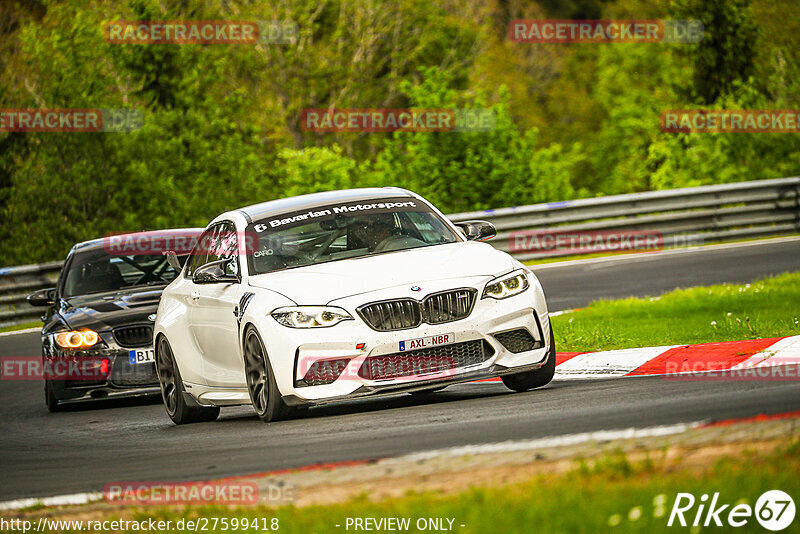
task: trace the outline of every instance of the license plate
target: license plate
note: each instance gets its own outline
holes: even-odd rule
[[[453,343],[455,339],[454,333],[449,333],[445,334],[440,334],[421,338],[399,341],[399,351],[424,349]]]
[[[151,362],[155,362],[155,354],[154,349],[142,349],[138,350],[129,350],[129,358],[130,364],[139,364]]]

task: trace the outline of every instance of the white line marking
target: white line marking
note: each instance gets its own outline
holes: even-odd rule
[[[738,243],[707,245],[677,249],[671,249],[653,252],[636,253],[597,258],[568,260],[568,261],[526,265],[529,269],[534,270],[554,269],[610,262],[617,262],[624,261],[633,262],[657,260],[666,256],[698,252],[713,251],[744,247],[765,245],[789,242],[800,241],[800,237],[796,236]]]
[[[589,442],[602,442],[614,440],[664,436],[678,434],[699,426],[704,423],[702,422],[651,427],[639,429],[635,428],[589,432],[529,440],[509,441],[497,443],[469,445],[415,453],[381,461],[380,463],[390,462],[391,460],[408,461],[426,460],[441,457],[449,457],[476,454],[504,453],[546,448],[560,447]]]
[[[14,500],[10,501],[0,502],[0,511],[20,509],[38,505],[51,506],[56,506],[86,504],[104,499],[102,492],[89,492],[87,493],[82,493],[62,495],[42,498],[27,498]]]
[[[19,334],[24,334],[36,332],[41,332],[42,327],[35,327],[31,328],[6,332],[0,332],[0,337],[2,337]]]

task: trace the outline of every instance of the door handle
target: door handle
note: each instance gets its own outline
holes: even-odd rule
[[[195,290],[191,292],[191,298],[194,302],[195,301],[199,300],[200,296],[200,295],[199,291]]]

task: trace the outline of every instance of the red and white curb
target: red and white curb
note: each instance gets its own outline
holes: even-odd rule
[[[557,356],[555,378],[583,379],[632,376],[681,374],[699,372],[755,369],[800,363],[800,336],[688,345],[677,345],[617,350]]]
[[[677,375],[708,372],[756,370],[781,366],[798,366],[797,373],[783,375],[788,378],[800,379],[800,335],[788,337],[686,345],[677,345],[624,349],[598,352],[574,353],[557,353],[554,380],[575,379],[590,379],[640,376]],[[481,382],[497,382],[500,378],[486,380]]]

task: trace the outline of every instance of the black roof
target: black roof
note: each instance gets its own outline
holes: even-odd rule
[[[194,233],[198,235],[205,229],[201,228],[175,228],[173,229],[168,229],[147,231],[127,234],[115,234],[104,237],[77,243],[72,248],[73,251],[81,250],[82,251],[91,251],[104,248],[105,245],[108,239],[112,237],[116,237],[137,236],[143,234],[152,234],[160,232],[179,233],[177,232]]]

